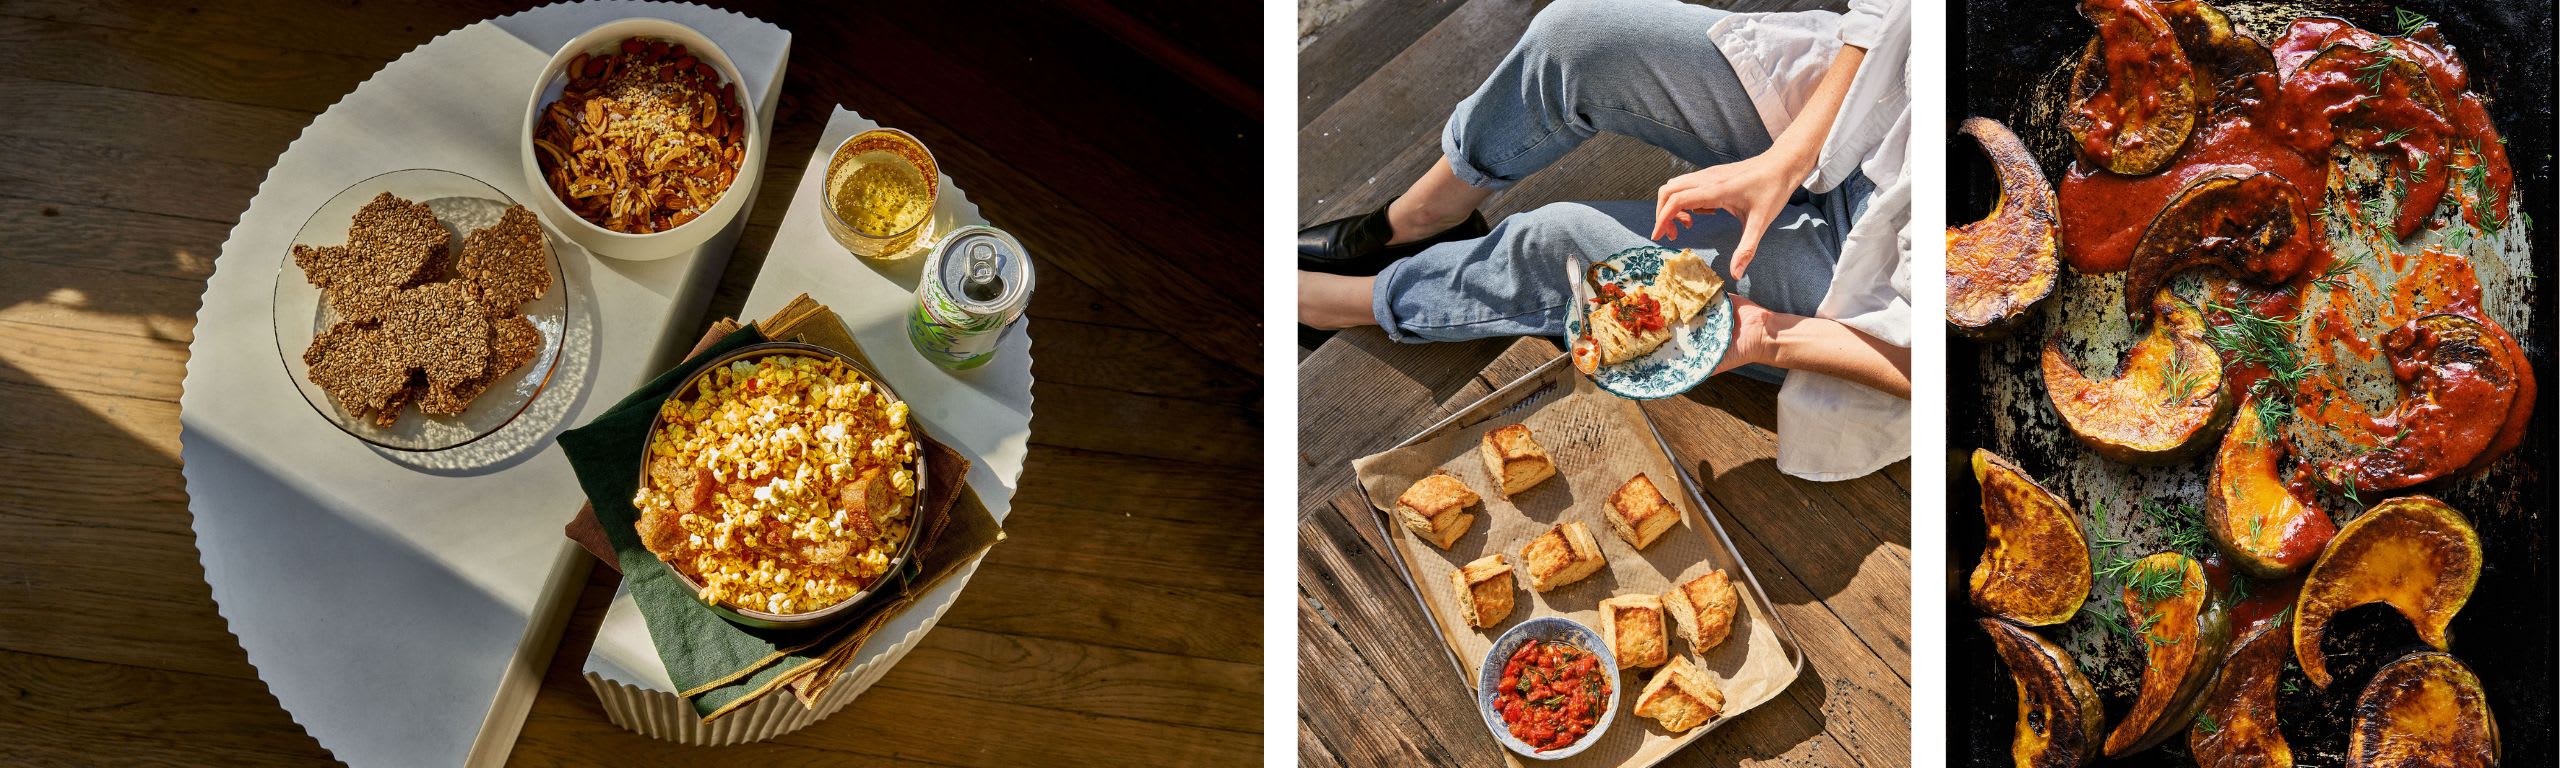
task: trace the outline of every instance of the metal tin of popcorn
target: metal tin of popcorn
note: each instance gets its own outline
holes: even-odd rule
[[[952,229],[939,243],[923,266],[917,293],[918,303],[908,320],[908,337],[920,354],[947,369],[966,370],[981,366],[993,357],[1004,330],[1022,314],[1034,290],[1035,270],[1021,244],[1004,231],[979,224]]]

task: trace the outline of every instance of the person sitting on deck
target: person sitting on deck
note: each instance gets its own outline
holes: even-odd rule
[[[1575,293],[1566,255],[1593,261],[1646,244],[1716,251],[1712,264],[1733,285],[1734,336],[1719,369],[1782,384],[1778,402],[1779,469],[1810,480],[1860,477],[1907,457],[1910,389],[1909,180],[1904,172],[1909,126],[1907,0],[1850,0],[1848,12],[1735,13],[1668,0],[1560,0],[1537,14],[1524,36],[1445,124],[1442,159],[1385,208],[1303,229],[1299,238],[1299,321],[1325,330],[1375,324],[1399,342],[1449,341],[1520,335],[1562,336]],[[1655,201],[1554,202],[1488,226],[1475,207],[1602,132],[1631,136],[1702,168],[1661,184]]]

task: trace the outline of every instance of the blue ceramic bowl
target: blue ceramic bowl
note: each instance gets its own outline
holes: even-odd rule
[[[1623,688],[1615,659],[1597,631],[1573,620],[1557,617],[1542,617],[1523,621],[1496,639],[1480,666],[1477,684],[1477,703],[1484,723],[1502,745],[1517,755],[1539,760],[1555,760],[1575,756],[1601,739],[1617,716]],[[1563,642],[1591,651],[1598,659],[1601,671],[1610,683],[1606,706],[1591,731],[1564,748],[1542,752],[1512,736],[1495,705],[1498,684],[1505,661],[1524,644],[1538,641]]]

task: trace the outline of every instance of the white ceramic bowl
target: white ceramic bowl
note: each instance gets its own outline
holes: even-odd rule
[[[695,248],[725,228],[741,212],[757,184],[766,151],[761,119],[734,63],[714,41],[690,27],[658,18],[630,18],[607,23],[581,34],[555,52],[535,84],[519,132],[520,158],[534,203],[546,219],[575,242],[594,254],[623,260],[646,261],[666,258]],[[618,51],[619,42],[632,36],[680,43],[696,58],[710,63],[735,91],[735,100],[743,112],[745,151],[735,178],[709,210],[693,220],[658,233],[634,234],[612,231],[580,217],[559,200],[542,175],[532,138],[545,107],[560,96],[566,85],[564,71],[569,62],[582,54],[605,55]]]

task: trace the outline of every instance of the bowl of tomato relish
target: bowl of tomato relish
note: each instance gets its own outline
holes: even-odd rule
[[[1617,714],[1621,694],[1614,659],[1596,631],[1580,623],[1559,617],[1541,617],[1519,623],[1496,640],[1479,667],[1477,699],[1485,724],[1505,747],[1520,755],[1542,761],[1574,756],[1599,740]]]

